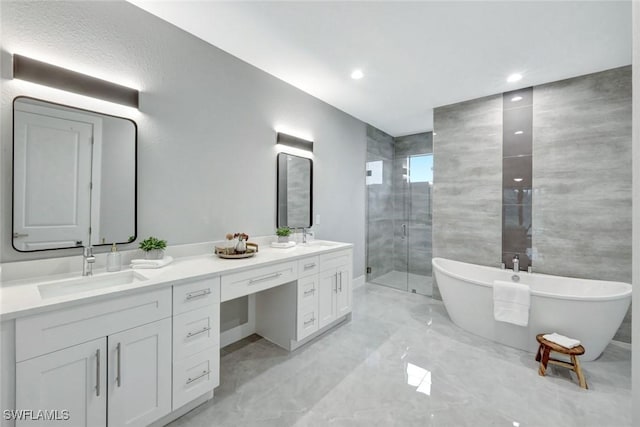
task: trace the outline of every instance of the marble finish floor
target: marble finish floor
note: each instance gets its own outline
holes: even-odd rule
[[[631,352],[626,344],[612,343],[598,360],[582,364],[590,390],[581,390],[565,369],[552,367],[547,377],[539,377],[533,354],[499,345],[467,333],[451,323],[441,302],[416,294],[402,292],[376,285],[367,284],[354,291],[353,319],[290,354],[259,337],[226,348],[221,359],[221,384],[216,390],[215,398],[172,423],[171,427],[238,426],[506,426],[577,426],[618,427],[631,425]]]
[[[414,291],[419,294],[424,295],[431,296],[433,291],[432,286],[432,277],[423,275],[393,270],[371,280],[373,283],[411,292]]]

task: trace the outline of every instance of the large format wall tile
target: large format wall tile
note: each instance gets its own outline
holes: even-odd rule
[[[438,108],[434,111],[434,176],[433,199],[433,256],[479,264],[498,266],[501,260],[502,174],[502,95],[498,95]]]
[[[540,86],[534,88],[533,225],[534,229],[533,244],[535,250],[534,269],[542,273],[631,282],[631,67],[624,67]]]

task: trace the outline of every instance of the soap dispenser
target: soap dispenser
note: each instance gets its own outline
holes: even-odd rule
[[[111,252],[107,254],[107,272],[111,272],[121,271],[121,254],[117,250],[116,243],[113,243],[112,247]]]

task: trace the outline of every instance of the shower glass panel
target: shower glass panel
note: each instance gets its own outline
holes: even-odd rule
[[[368,134],[367,189],[367,281],[373,283],[431,296],[432,292],[431,263],[431,200],[433,180],[433,172],[432,137],[429,133],[393,138],[371,127]]]

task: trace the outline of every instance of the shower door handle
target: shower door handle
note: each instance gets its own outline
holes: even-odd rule
[[[402,224],[402,237],[405,238],[407,237],[407,226],[406,224]]]

